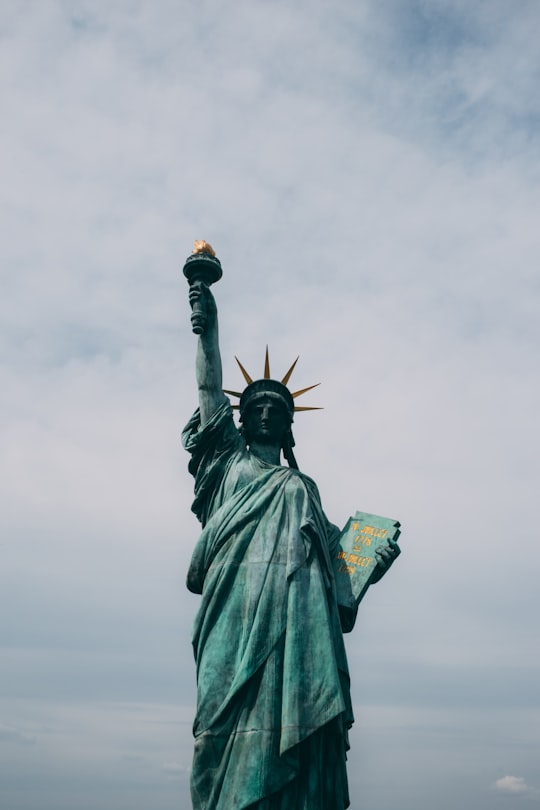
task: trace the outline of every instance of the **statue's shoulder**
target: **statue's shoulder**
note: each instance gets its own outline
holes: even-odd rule
[[[190,470],[193,474],[202,465],[204,466],[218,462],[223,463],[235,453],[245,451],[245,442],[234,421],[230,404],[227,400],[216,410],[205,424],[201,426],[200,411],[197,409],[182,432],[182,441],[184,448],[191,454]]]
[[[295,473],[302,481],[311,494],[315,496],[320,502],[320,497],[318,487],[314,479],[305,473],[301,471],[297,470],[291,470],[291,472]]]

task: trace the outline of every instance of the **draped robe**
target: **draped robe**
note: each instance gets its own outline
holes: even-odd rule
[[[233,421],[231,406],[226,402],[202,428],[198,410],[185,428],[182,442],[191,455],[189,469],[196,479],[193,509],[204,526],[191,560],[187,588],[203,597],[194,623],[193,644],[197,670],[197,710],[194,726],[195,748],[191,779],[193,810],[340,810],[349,806],[346,770],[347,731],[352,722],[348,669],[330,562],[339,534],[324,516],[316,484],[304,474],[290,468],[268,464],[251,454]]]

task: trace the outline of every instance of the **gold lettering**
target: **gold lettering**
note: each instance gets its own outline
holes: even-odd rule
[[[344,573],[349,575],[353,574],[355,570],[354,566],[347,565],[342,563],[339,567],[338,570],[339,572]]]

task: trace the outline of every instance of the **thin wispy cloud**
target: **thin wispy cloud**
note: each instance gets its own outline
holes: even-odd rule
[[[493,786],[498,792],[514,795],[523,795],[528,794],[532,791],[523,778],[510,775],[507,775],[496,780]]]

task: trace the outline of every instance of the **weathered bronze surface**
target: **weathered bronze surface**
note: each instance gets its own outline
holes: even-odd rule
[[[202,595],[192,637],[197,668],[197,712],[194,724],[195,748],[191,780],[193,810],[342,810],[350,805],[345,762],[349,731],[353,718],[343,632],[353,628],[355,611],[349,611],[341,625],[333,563],[339,554],[340,530],[326,519],[315,482],[297,469],[291,426],[296,405],[287,384],[293,368],[280,381],[270,378],[268,356],[263,379],[253,381],[245,371],[247,386],[240,398],[240,429],[234,425],[231,406],[223,391],[216,305],[208,284],[200,275],[190,279],[190,304],[199,314],[196,370],[200,405],[183,432],[183,444],[192,456],[188,467],[196,480],[193,509],[202,523],[202,533],[195,548],[188,575],[188,589]],[[376,552],[372,579],[381,578],[400,550],[388,542]]]

